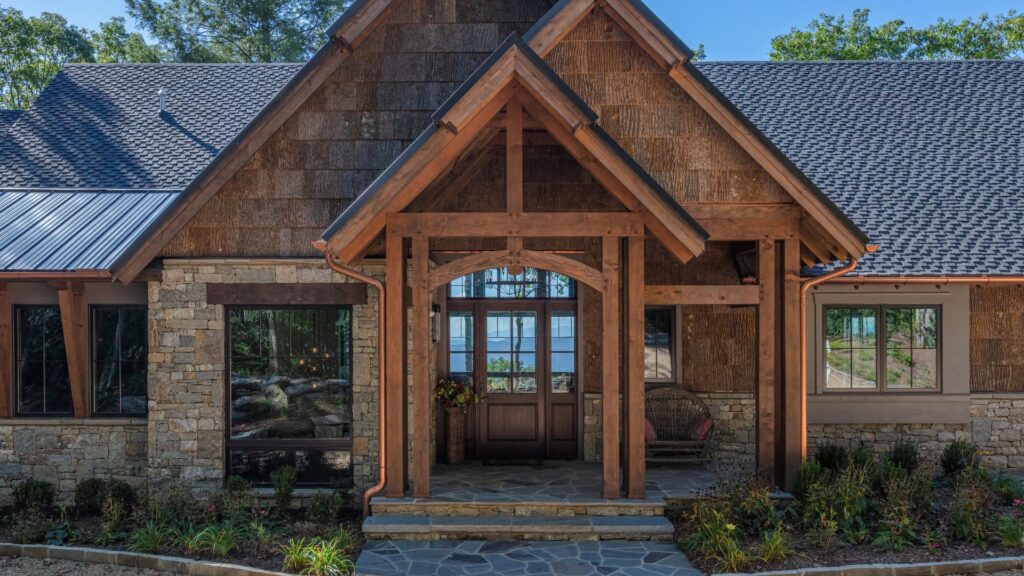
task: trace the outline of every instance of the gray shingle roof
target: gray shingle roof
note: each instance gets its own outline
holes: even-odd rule
[[[153,65],[68,65],[60,72],[0,142],[0,188],[183,189],[244,126],[299,68],[300,64],[226,65],[157,64]],[[161,88],[168,90],[168,113],[160,116],[157,92]]]
[[[755,125],[881,247],[881,251],[864,259],[856,273],[868,275],[923,275],[1024,274],[1024,61],[971,61],[959,62],[698,63],[698,67]]]
[[[0,109],[0,133],[1,133],[8,129],[20,117],[23,112],[22,110],[12,110]]]
[[[297,64],[251,65],[68,65],[58,74],[29,110],[22,113],[0,141],[0,271],[107,270],[173,202],[187,186],[302,66]],[[159,114],[158,89],[167,89],[167,113]],[[0,132],[8,114],[0,115]]]

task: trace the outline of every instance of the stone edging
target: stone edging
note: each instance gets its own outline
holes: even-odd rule
[[[754,573],[758,576],[946,576],[960,574],[994,573],[1024,568],[1024,556],[1020,557],[1005,557],[952,561],[900,564],[865,564],[834,567],[818,567],[790,570],[771,571]],[[721,576],[755,576],[751,574],[720,575]]]
[[[167,571],[195,576],[285,576],[283,573],[230,564],[159,555],[135,553],[124,551],[90,548],[4,543],[0,543],[0,556],[21,557],[64,560],[83,563],[112,565],[135,568]]]

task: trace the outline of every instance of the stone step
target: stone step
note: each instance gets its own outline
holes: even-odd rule
[[[635,516],[663,516],[665,509],[664,499],[634,500],[618,500],[567,502],[524,501],[510,502],[455,502],[440,500],[405,498],[378,498],[371,500],[373,516],[419,516],[442,517],[462,516],[486,518],[512,517]]]
[[[666,517],[620,516],[530,517],[485,518],[460,516],[438,517],[410,516],[382,516],[374,515],[363,521],[363,533],[367,539],[376,540],[558,540],[583,541],[612,540],[672,541],[675,528]]]

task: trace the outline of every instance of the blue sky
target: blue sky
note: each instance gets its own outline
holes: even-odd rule
[[[991,14],[1004,13],[1013,8],[1022,9],[1021,0],[795,0],[777,1],[753,0],[647,0],[648,5],[686,42],[694,47],[703,42],[710,60],[750,60],[765,59],[770,48],[770,38],[794,27],[803,27],[819,13],[848,14],[854,9],[863,7],[871,9],[873,22],[877,24],[898,17],[913,25],[926,25],[940,18],[955,19],[974,17],[986,12]],[[0,6],[13,7],[34,15],[42,11],[51,11],[63,14],[74,24],[91,28],[112,16],[124,14],[124,0],[0,0]]]

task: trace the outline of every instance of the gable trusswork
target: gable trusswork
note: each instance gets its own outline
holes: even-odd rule
[[[860,256],[865,253],[868,237],[734,106],[704,77],[691,61],[692,53],[642,2],[635,0],[564,0],[526,35],[526,40],[537,53],[545,58],[578,26],[595,11],[601,11],[628,35],[673,82],[691,98],[774,179],[778,182],[809,217],[803,220],[811,222],[801,234],[813,247],[804,246],[804,261],[810,264]]]
[[[433,123],[338,219],[323,235],[327,249],[345,263],[357,262],[385,227],[388,214],[402,211],[476,142],[484,138],[486,129],[513,97],[604,186],[631,211],[643,212],[648,230],[683,262],[702,252],[706,233],[614,140],[596,125],[597,116],[520,38],[513,36],[508,39],[433,116]]]

